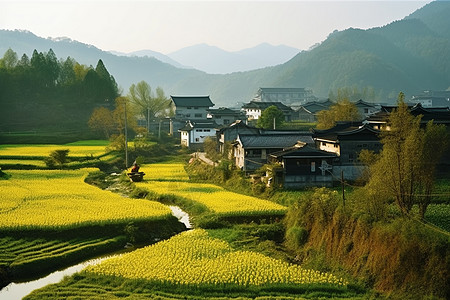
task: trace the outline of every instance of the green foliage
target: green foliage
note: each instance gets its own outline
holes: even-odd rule
[[[61,150],[55,150],[50,153],[49,157],[44,160],[45,164],[50,168],[57,166],[61,168],[62,167],[68,162],[68,155],[70,150],[68,149],[65,149]]]
[[[439,162],[443,154],[448,147],[448,134],[444,126],[435,126],[431,121],[424,130],[420,126],[420,117],[414,117],[409,113],[408,108],[404,100],[404,93],[399,93],[398,109],[390,114],[388,122],[389,130],[385,131],[382,138],[383,149],[378,160],[370,167],[370,180],[367,188],[370,199],[393,199],[403,215],[408,215],[413,205],[419,203],[422,218],[424,217],[428,204],[431,203],[431,194],[433,187],[436,166]]]
[[[96,68],[78,65],[71,57],[64,60],[58,60],[55,53],[51,49],[46,53],[34,51],[30,60],[24,53],[21,59],[16,61],[13,57],[18,56],[12,50],[8,50],[0,65],[0,111],[0,117],[4,125],[2,130],[11,132],[35,130],[58,133],[59,139],[68,137],[80,135],[88,138],[87,122],[93,109],[99,106],[108,106],[118,95],[117,86],[113,77],[109,75],[103,64],[100,60]]]
[[[361,117],[355,104],[351,102],[347,99],[344,99],[339,101],[335,104],[331,106],[329,110],[325,110],[318,112],[317,116],[318,120],[317,127],[319,129],[326,129],[331,128],[339,121],[357,121],[361,119]]]
[[[257,127],[265,129],[276,129],[280,128],[283,123],[284,123],[285,117],[283,112],[275,106],[273,105],[265,109],[261,114],[257,121]]]

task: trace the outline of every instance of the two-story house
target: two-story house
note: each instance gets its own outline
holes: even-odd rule
[[[317,149],[313,146],[300,142],[292,147],[287,148],[281,151],[270,154],[270,162],[277,162],[281,165],[283,172],[273,172],[273,176],[278,177],[273,179],[274,182],[281,183],[284,188],[296,189],[311,186],[322,186],[331,187],[333,184],[333,174],[332,172],[334,159],[338,156],[334,153]]]
[[[177,119],[183,120],[200,119],[204,119],[206,120],[209,108],[214,106],[209,96],[176,96],[170,95],[173,104],[175,117]]]
[[[364,149],[371,150],[377,153],[381,151],[382,147],[380,140],[380,131],[368,125],[363,125],[359,122],[338,122],[335,127],[325,130],[313,130],[313,137],[316,143],[316,148],[325,151],[337,154],[338,159],[334,166],[333,170],[336,176],[340,176],[340,171],[344,172],[344,177],[347,179],[354,180],[360,177],[364,167],[360,163],[358,160],[359,153]]]
[[[216,132],[217,124],[211,121],[190,121],[190,120],[185,123],[185,126],[179,129],[179,131],[181,134],[181,144],[192,149],[197,150],[202,149],[204,141],[207,137],[211,137],[216,138]]]
[[[179,96],[171,95],[172,106],[174,109],[174,117],[171,121],[170,134],[177,136],[181,132],[178,130],[185,126],[187,120],[207,120],[207,114],[208,109],[214,106],[209,96]]]
[[[268,155],[275,152],[281,151],[285,148],[291,147],[299,142],[303,142],[307,144],[314,144],[312,137],[310,132],[300,132],[294,133],[288,132],[290,133],[266,134],[239,134],[236,140],[233,144],[233,155],[235,159],[235,165],[239,168],[247,173],[250,173],[260,168],[268,162]]]

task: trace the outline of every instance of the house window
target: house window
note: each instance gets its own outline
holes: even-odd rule
[[[187,109],[192,109],[192,107],[187,107]]]
[[[336,144],[334,144],[334,148],[338,148],[338,145]]]
[[[196,119],[197,118],[201,118],[202,116],[201,112],[200,114],[195,114]]]
[[[195,142],[200,142],[199,138],[195,138]]]
[[[200,107],[194,107],[194,109],[198,109]]]
[[[210,129],[204,129],[204,132],[210,132]]]
[[[200,129],[196,129],[196,132],[202,132],[204,130]]]
[[[365,108],[364,111],[365,114],[369,113],[369,109],[367,108]]]
[[[190,114],[187,114],[184,116],[189,117],[190,117]]]
[[[327,146],[327,143],[326,142],[322,142],[322,146]]]
[[[315,162],[311,162],[311,172],[315,172],[316,170],[316,163]]]

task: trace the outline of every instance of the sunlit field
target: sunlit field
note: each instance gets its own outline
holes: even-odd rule
[[[278,204],[265,200],[228,191],[221,187],[213,184],[188,182],[188,176],[184,169],[182,164],[176,163],[171,164],[157,164],[145,165],[141,168],[146,174],[144,182],[135,182],[136,186],[160,195],[173,195],[185,198],[202,204],[217,215],[228,216],[275,215],[285,214],[287,208]]]
[[[49,155],[52,151],[56,150],[60,150],[69,149],[69,156],[78,157],[97,157],[106,153],[106,147],[109,143],[106,141],[85,141],[83,142],[71,143],[63,145],[47,145],[43,144],[33,145],[0,145],[0,156],[8,156],[6,157],[17,156],[23,157],[30,156],[36,156],[45,157]]]
[[[55,229],[74,228],[78,226],[121,223],[137,220],[161,219],[171,215],[170,209],[162,204],[146,200],[126,198],[110,192],[101,190],[96,187],[84,183],[84,179],[89,172],[97,169],[82,169],[80,170],[33,170],[7,171],[12,176],[7,180],[0,180],[0,230]]]
[[[119,257],[107,260],[96,266],[88,267],[86,271],[104,275],[110,275],[136,279],[145,279],[164,283],[186,285],[220,285],[255,286],[288,285],[332,285],[343,288],[347,283],[342,279],[328,273],[304,269],[302,267],[277,260],[255,252],[245,251],[235,251],[224,241],[210,237],[206,231],[201,229],[197,229],[192,231],[184,232],[172,238]]]
[[[160,163],[156,164],[151,164],[143,165],[142,168],[146,173],[145,178],[147,180],[172,181],[185,181],[189,180],[189,176],[184,169],[184,164],[180,163]]]

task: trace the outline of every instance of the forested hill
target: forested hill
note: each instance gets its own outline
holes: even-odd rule
[[[51,49],[46,53],[34,51],[31,57],[23,54],[20,58],[13,50],[8,50],[0,61],[0,139],[11,133],[23,132],[28,134],[33,133],[39,134],[50,133],[61,141],[66,136],[73,138],[77,136],[86,138],[89,133],[87,123],[94,108],[102,106],[109,107],[114,107],[114,101],[119,94],[117,85],[114,78],[107,70],[102,60],[98,60],[95,68],[77,63],[74,59],[58,60],[56,54]]]
[[[445,90],[450,87],[450,24],[448,16],[450,12],[450,1],[437,1],[428,4],[404,19],[381,27],[367,30],[353,29],[330,33],[329,37],[314,49],[303,51],[285,64],[247,72],[240,72],[224,75],[213,75],[195,70],[180,69],[151,58],[142,58],[117,56],[94,47],[66,39],[55,40],[39,38],[30,33],[14,31],[0,31],[0,56],[9,46],[20,55],[24,53],[30,55],[33,49],[40,51],[48,51],[51,47],[59,57],[65,58],[70,55],[82,64],[93,65],[101,58],[126,95],[130,84],[145,80],[153,87],[161,86],[167,94],[209,94],[216,106],[230,106],[238,102],[248,102],[260,87],[302,87],[311,88],[317,97],[327,97],[330,91],[342,87],[373,88],[379,101],[385,102],[389,99],[395,100],[399,92],[403,91],[407,97],[424,90]]]

